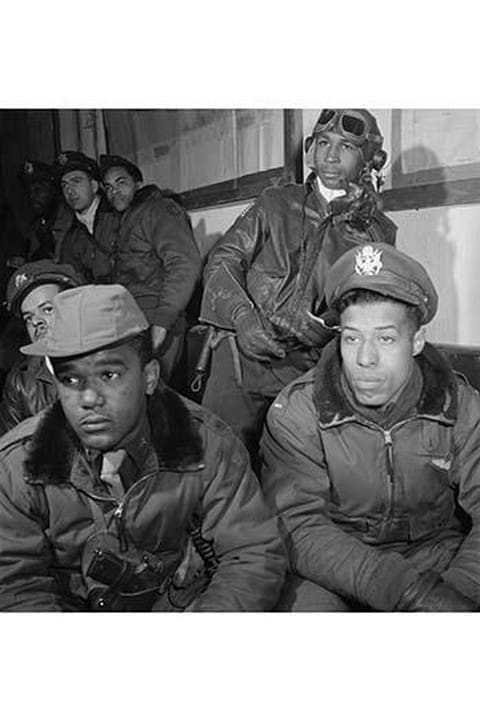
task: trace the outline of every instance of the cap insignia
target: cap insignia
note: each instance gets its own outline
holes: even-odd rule
[[[24,273],[20,273],[15,279],[15,287],[18,289],[24,285],[28,280],[28,275]]]
[[[370,245],[365,245],[355,254],[355,271],[357,275],[364,276],[378,275],[383,267],[383,263],[381,257],[383,251],[374,249],[374,247]]]
[[[65,165],[68,161],[67,155],[65,153],[61,153],[58,157],[58,161],[60,165]]]
[[[29,175],[30,175],[34,173],[34,167],[32,163],[28,161],[24,163],[24,172]]]

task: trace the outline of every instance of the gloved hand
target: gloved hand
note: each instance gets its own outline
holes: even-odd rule
[[[395,609],[396,611],[425,612],[470,612],[479,610],[477,604],[462,594],[449,584],[443,581],[441,576],[433,572],[427,572],[420,575],[418,579],[407,588]]]
[[[307,347],[322,348],[331,340],[335,337],[339,327],[339,322],[338,315],[332,311],[328,311],[320,316],[316,316],[308,311],[304,311],[295,323],[294,332],[295,336]]]
[[[255,311],[249,308],[243,308],[236,316],[233,321],[235,326],[238,346],[247,357],[259,360],[269,360],[273,357],[284,358],[286,354],[282,347],[263,326],[260,319]]]

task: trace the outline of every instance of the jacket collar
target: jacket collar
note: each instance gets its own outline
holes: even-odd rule
[[[149,398],[148,413],[151,431],[151,443],[161,469],[169,469],[174,471],[199,470],[204,467],[202,442],[191,415],[180,396],[163,385]],[[58,400],[45,412],[28,444],[25,469],[30,480],[51,484],[68,483],[79,454],[82,450],[79,442],[66,420]]]
[[[99,202],[95,210],[94,227],[97,223],[98,217],[101,214],[108,214],[113,216],[117,213],[110,205],[106,197],[101,190],[98,194]],[[75,226],[86,227],[78,218],[77,214],[73,211],[71,211],[70,226],[69,224],[70,229]]]
[[[156,196],[160,199],[164,197],[160,189],[156,185],[150,184],[140,188],[136,191],[134,195],[130,206],[132,210],[143,204],[143,203]]]
[[[308,205],[312,205],[316,209],[320,208],[323,216],[327,215],[328,204],[327,200],[321,193],[318,185],[316,173],[311,171],[304,183],[305,195],[305,200]]]
[[[449,421],[456,420],[458,403],[457,382],[453,371],[443,357],[434,347],[427,343],[423,351],[416,359],[423,376],[423,389],[417,408],[418,415],[443,418]],[[325,347],[315,372],[314,391],[314,401],[321,425],[332,425],[348,419],[355,420],[356,414],[342,389],[341,380],[340,340],[336,338]]]

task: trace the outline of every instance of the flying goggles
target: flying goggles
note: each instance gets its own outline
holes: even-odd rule
[[[381,146],[383,141],[383,137],[377,133],[372,132],[372,124],[367,115],[355,110],[342,110],[324,109],[321,113],[316,123],[313,131],[313,135],[328,131],[337,131],[349,140],[360,146],[367,142],[373,143]]]

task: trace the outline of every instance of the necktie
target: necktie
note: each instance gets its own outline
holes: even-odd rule
[[[123,498],[125,492],[120,475],[119,470],[126,456],[126,451],[122,449],[119,450],[108,452],[103,455],[102,465],[100,473],[101,480],[108,484],[114,497],[118,499]]]

